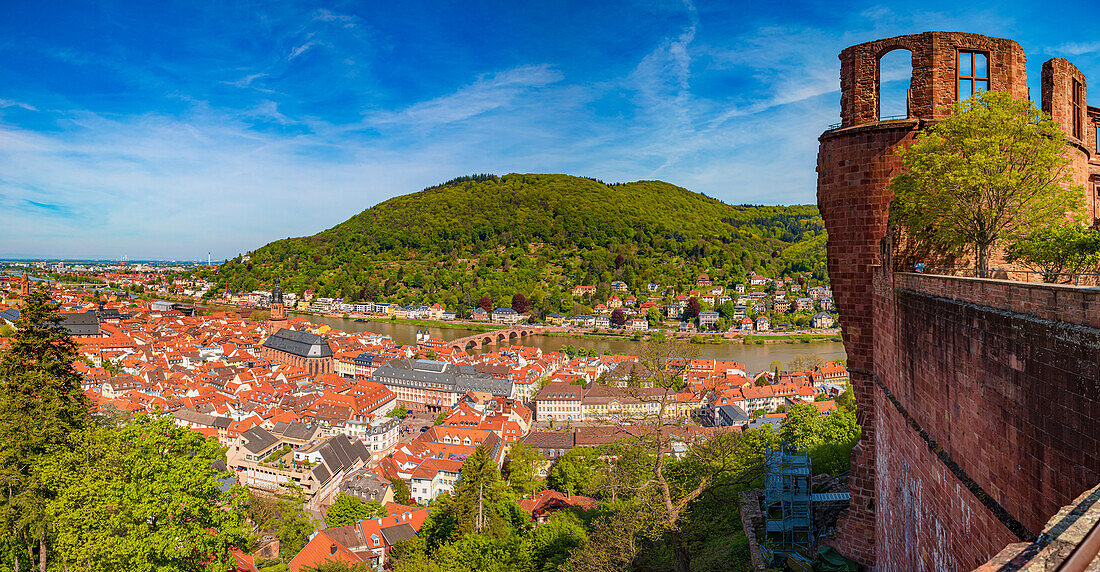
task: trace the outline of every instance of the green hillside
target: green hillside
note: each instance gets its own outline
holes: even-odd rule
[[[277,272],[286,291],[314,290],[320,296],[341,297],[348,301],[375,300],[445,304],[449,308],[470,308],[483,294],[507,306],[515,292],[525,294],[542,312],[571,312],[574,308],[573,285],[597,285],[601,300],[612,280],[622,280],[641,298],[649,281],[665,285],[693,283],[698,273],[708,273],[717,284],[741,280],[748,269],[778,277],[784,273],[809,271],[824,279],[824,226],[815,206],[733,206],[664,182],[648,181],[608,185],[592,179],[563,175],[508,174],[464,177],[415,193],[387,200],[318,235],[276,241],[219,267],[216,282],[230,282],[236,291],[266,288]]]

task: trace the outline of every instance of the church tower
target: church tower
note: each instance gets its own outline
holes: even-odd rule
[[[270,307],[270,315],[268,323],[268,330],[269,334],[275,333],[281,328],[287,327],[287,319],[279,277],[276,277],[272,293],[272,297]]]
[[[20,285],[20,294],[21,298],[25,299],[30,296],[31,290],[31,286],[30,281],[25,270],[21,276]]]

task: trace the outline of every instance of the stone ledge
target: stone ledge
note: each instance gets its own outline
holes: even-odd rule
[[[982,566],[975,568],[976,572],[1006,572],[1010,571],[1033,572],[1044,572],[1057,569],[1100,520],[1100,485],[1081,494],[1071,505],[1065,506],[1049,520],[1039,539],[1031,543],[1015,543],[1009,545]],[[1091,571],[1100,571],[1100,556],[1096,556],[1085,570]]]

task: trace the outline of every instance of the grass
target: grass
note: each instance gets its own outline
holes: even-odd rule
[[[821,342],[842,342],[842,337],[838,334],[793,334],[791,335],[753,335],[745,336],[743,343],[748,345],[755,344],[763,344],[782,343],[791,344]]]

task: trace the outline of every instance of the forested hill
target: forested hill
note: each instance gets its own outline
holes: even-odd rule
[[[462,177],[415,193],[387,200],[318,235],[276,241],[219,267],[217,282],[229,282],[236,292],[269,287],[275,272],[281,276],[284,291],[314,290],[317,295],[355,300],[384,300],[403,303],[442,303],[452,309],[472,306],[483,294],[506,306],[515,292],[526,294],[542,311],[568,312],[574,308],[570,290],[576,285],[597,285],[603,295],[612,280],[623,280],[642,298],[648,282],[670,285],[693,283],[699,273],[707,273],[718,283],[741,279],[748,269],[775,276],[790,272],[810,271],[824,277],[824,225],[815,206],[733,206],[658,180],[609,185],[593,179],[563,175],[511,174]]]

